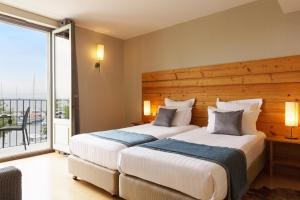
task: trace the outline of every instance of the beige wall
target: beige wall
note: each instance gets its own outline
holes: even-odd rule
[[[79,83],[80,105],[80,120],[81,132],[87,132],[121,127],[124,125],[124,121],[123,84],[123,40],[117,39],[82,28],[76,26],[76,43],[77,63],[79,70]],[[100,72],[94,68],[95,62],[95,58],[96,44],[104,44],[105,48],[105,59],[101,63],[101,68]]]
[[[257,59],[300,54],[300,12],[287,15],[283,14],[276,0],[259,0],[259,1],[243,6],[174,26],[169,28],[154,32],[125,41],[124,48],[124,78],[126,90],[125,96],[126,100],[125,110],[127,122],[139,120],[141,116],[141,73],[144,72],[185,67],[206,65]]]

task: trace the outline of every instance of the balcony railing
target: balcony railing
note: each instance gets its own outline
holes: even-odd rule
[[[28,135],[30,140],[30,144],[33,144],[47,142],[47,100],[43,99],[0,99],[0,114],[6,114],[11,116],[11,119],[7,118],[0,118],[0,127],[6,126],[10,125],[8,120],[11,120],[11,125],[15,125],[22,126],[23,117],[27,108],[30,107],[30,111],[26,125],[27,127]],[[21,131],[13,131],[11,132],[6,132],[5,135],[4,147],[2,146],[3,136],[4,133],[0,133],[0,148],[14,147],[23,145],[23,137]]]

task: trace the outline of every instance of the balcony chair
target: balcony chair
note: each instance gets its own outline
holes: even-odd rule
[[[5,134],[6,132],[17,131],[22,131],[23,139],[23,141],[25,149],[26,151],[26,139],[28,143],[28,145],[30,144],[28,136],[27,127],[26,127],[28,116],[30,111],[30,107],[28,107],[23,117],[22,125],[21,126],[15,125],[17,126],[5,126],[1,128],[0,127],[0,132],[2,132],[2,137],[3,135],[2,141],[2,145],[4,149],[5,138]]]

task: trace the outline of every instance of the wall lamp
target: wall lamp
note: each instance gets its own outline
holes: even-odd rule
[[[97,44],[96,55],[97,63],[96,61],[95,68],[98,69],[100,72],[100,61],[103,61],[104,59],[104,45],[100,44]]]

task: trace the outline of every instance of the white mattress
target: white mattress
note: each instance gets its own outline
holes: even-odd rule
[[[79,134],[71,138],[70,145],[70,150],[72,154],[83,159],[110,169],[117,170],[117,164],[119,152],[128,147],[120,143],[113,141],[99,138],[92,136],[89,134]],[[199,127],[192,125],[187,126],[171,127],[167,127],[155,126],[151,124],[143,124],[145,125],[136,126],[120,129],[120,130],[150,135],[160,139],[163,138],[173,136],[182,132],[194,129]]]
[[[214,199],[218,200],[225,199],[227,192],[227,181],[225,169],[217,164],[207,161],[172,153],[164,152],[146,148],[138,147],[132,147],[122,151],[119,158],[119,172],[141,178],[176,190],[182,192],[195,198],[203,200]],[[234,136],[211,134],[207,133],[206,128],[200,128],[180,134],[171,138],[199,144],[215,146],[228,147],[240,149],[245,153],[248,167],[264,150],[264,140],[265,136],[262,132],[255,135]]]

